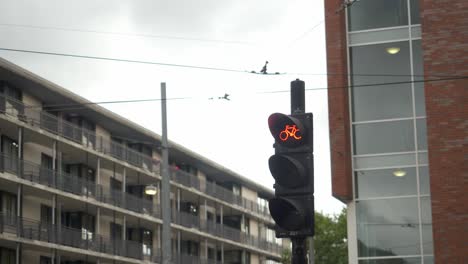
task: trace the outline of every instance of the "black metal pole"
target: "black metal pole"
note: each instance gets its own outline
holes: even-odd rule
[[[291,82],[291,114],[298,114],[305,113],[305,82],[298,79],[297,79]]]
[[[306,237],[293,237],[295,238],[291,238],[292,242],[292,260],[291,264],[307,264],[306,251],[307,253],[306,246]]]

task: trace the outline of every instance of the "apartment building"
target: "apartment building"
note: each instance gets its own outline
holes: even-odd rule
[[[160,136],[80,97],[8,61],[0,59],[0,263],[4,264],[25,263],[29,264],[160,263],[162,222],[160,206]],[[272,191],[171,141],[169,155],[171,184],[171,226],[173,263],[276,263],[280,258],[282,250],[281,240],[275,238],[273,229],[274,223],[269,214],[266,201],[274,195]],[[159,190],[155,196],[146,195],[144,189],[152,183]]]
[[[467,156],[468,134],[467,120],[468,66],[468,0],[443,1],[423,0],[363,0],[355,1],[331,0],[325,1],[328,80],[328,94],[333,195],[345,203],[348,209],[348,229],[349,263],[358,264],[408,263],[412,264],[453,263],[466,263],[468,258]]]

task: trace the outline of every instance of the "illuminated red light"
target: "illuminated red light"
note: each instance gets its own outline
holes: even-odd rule
[[[301,130],[297,129],[296,125],[285,125],[285,126],[284,130],[280,131],[279,136],[280,140],[285,141],[287,141],[290,137],[293,139],[297,140],[301,140],[302,138],[303,137],[297,134]]]

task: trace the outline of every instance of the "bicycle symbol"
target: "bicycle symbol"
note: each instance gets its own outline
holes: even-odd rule
[[[289,140],[288,139],[289,137],[293,137],[294,139],[299,140],[303,137],[296,134],[301,131],[298,129],[297,129],[296,125],[286,125],[284,130],[281,131],[279,135],[279,138],[283,141]]]

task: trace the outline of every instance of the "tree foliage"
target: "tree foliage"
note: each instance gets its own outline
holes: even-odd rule
[[[344,208],[339,214],[331,216],[316,212],[315,215],[315,233],[314,240],[315,264],[344,264],[348,263],[347,248],[346,210]],[[287,250],[283,252],[282,259],[282,264],[291,264],[291,250]],[[308,245],[306,249],[309,249]]]

